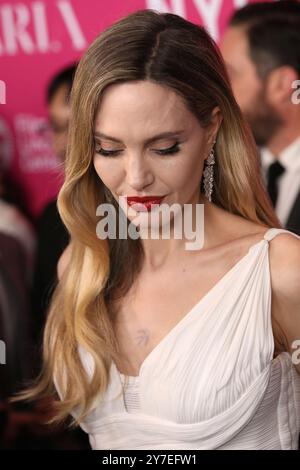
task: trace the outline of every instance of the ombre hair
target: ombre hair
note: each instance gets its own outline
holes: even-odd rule
[[[120,357],[113,326],[115,302],[127,293],[140,271],[143,261],[142,241],[133,239],[100,240],[96,234],[96,207],[107,200],[108,193],[93,167],[95,118],[104,91],[111,84],[141,80],[148,80],[168,87],[182,97],[187,107],[198,119],[203,128],[209,125],[213,108],[218,106],[223,117],[218,133],[215,146],[216,156],[213,203],[231,213],[267,227],[281,227],[262,183],[256,146],[234,98],[222,58],[216,45],[204,28],[173,14],[157,12],[153,10],[141,10],[122,18],[99,35],[87,50],[77,67],[71,95],[71,116],[69,140],[65,165],[65,180],[58,197],[59,213],[70,235],[70,260],[53,294],[44,333],[43,352],[43,369],[35,384],[20,396],[24,398],[52,397],[56,408],[53,421],[64,419],[76,408],[79,422],[95,405],[107,389],[112,361]],[[93,367],[89,375],[81,360],[80,348],[86,350],[92,359]],[[199,181],[199,188],[203,192],[203,181]],[[61,391],[61,400],[57,394],[57,389]]]

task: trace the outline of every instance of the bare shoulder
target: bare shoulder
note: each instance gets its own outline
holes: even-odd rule
[[[61,280],[62,277],[65,270],[69,263],[71,256],[71,245],[69,244],[65,249],[60,257],[58,262],[57,265],[57,275],[59,280]]]
[[[291,233],[285,233],[283,232],[276,235],[269,243],[269,253],[270,271],[272,290],[272,318],[276,324],[279,335],[278,341],[282,344],[282,349],[293,354],[295,345],[300,338],[300,237],[297,237]],[[300,374],[300,364],[296,367]]]
[[[282,232],[277,234],[269,243],[269,249],[270,269],[273,287],[277,294],[283,293],[295,296],[300,295],[300,238],[291,233]]]

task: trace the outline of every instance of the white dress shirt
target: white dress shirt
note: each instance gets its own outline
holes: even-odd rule
[[[285,168],[285,172],[278,178],[278,196],[275,209],[278,217],[283,226],[285,226],[297,196],[300,189],[300,136],[278,155],[278,159]],[[267,147],[263,147],[260,149],[261,155],[261,165],[263,178],[267,186],[267,172],[270,164],[271,164],[277,159]]]

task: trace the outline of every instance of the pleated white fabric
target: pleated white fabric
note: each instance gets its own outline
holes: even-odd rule
[[[271,285],[269,263],[269,241],[279,233],[293,233],[283,229],[272,228],[267,231],[262,239],[252,247],[161,341],[142,363],[138,377],[130,377],[129,388],[123,397],[122,378],[113,362],[110,373],[110,383],[105,396],[85,419],[81,426],[89,435],[92,449],[297,449],[300,429],[300,377],[293,365],[289,353],[281,353],[273,360],[274,342],[271,321]],[[81,358],[89,374],[94,370],[90,355],[80,347]]]

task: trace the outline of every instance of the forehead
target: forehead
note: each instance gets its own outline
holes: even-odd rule
[[[167,126],[177,126],[186,124],[191,120],[195,119],[192,113],[188,110],[183,98],[170,88],[165,86],[148,81],[136,81],[110,85],[104,92],[98,109],[95,124],[95,131],[100,130],[105,133],[105,132],[124,129],[132,131],[136,129],[140,132],[144,129],[145,133],[160,130]]]

